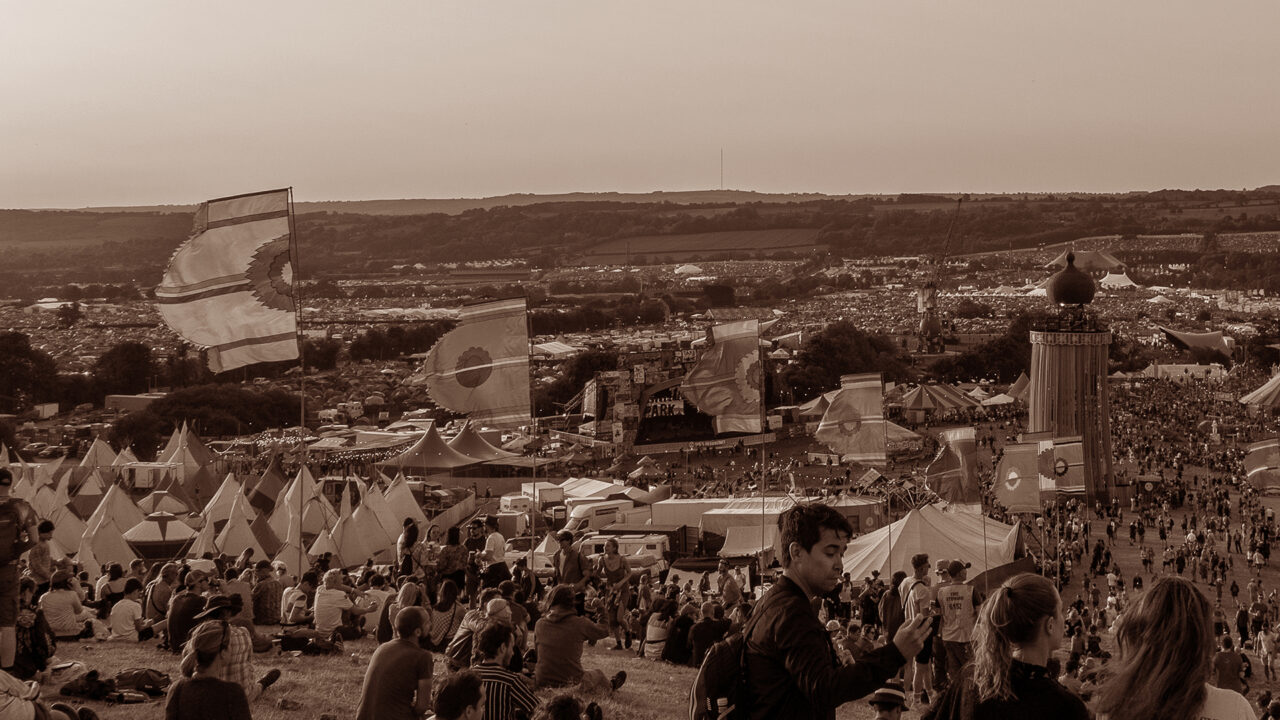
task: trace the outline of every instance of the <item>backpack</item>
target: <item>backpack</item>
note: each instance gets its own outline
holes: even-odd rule
[[[758,606],[748,620],[743,630],[728,636],[712,645],[700,665],[690,691],[690,720],[744,720],[749,714],[745,661],[746,641],[762,614],[763,608]]]
[[[125,669],[117,673],[114,679],[115,685],[118,690],[137,690],[152,696],[164,695],[170,683],[170,676],[155,669],[134,667]]]
[[[35,544],[31,539],[24,541],[21,536],[25,529],[23,522],[23,514],[17,500],[10,498],[0,503],[0,564],[6,564],[16,561],[24,552]]]

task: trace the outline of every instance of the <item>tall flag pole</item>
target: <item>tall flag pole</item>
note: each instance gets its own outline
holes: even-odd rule
[[[511,427],[531,424],[531,408],[529,374],[529,338],[526,299],[522,297],[481,303],[465,307],[461,310],[458,326],[444,335],[429,351],[418,376],[425,379],[428,392],[436,403],[454,412],[463,413],[492,427]]]
[[[191,237],[176,250],[155,293],[158,309],[166,324],[185,340],[206,350],[209,368],[216,374],[260,362],[291,360],[299,358],[293,258],[293,231],[290,188],[210,200],[201,204],[196,213]]]

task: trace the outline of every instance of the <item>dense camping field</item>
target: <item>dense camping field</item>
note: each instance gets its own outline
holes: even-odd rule
[[[654,235],[610,240],[593,246],[585,251],[583,260],[596,263],[626,263],[629,251],[631,258],[643,255],[649,258],[669,258],[674,262],[723,255],[737,255],[786,251],[806,253],[824,246],[816,242],[819,231],[815,229],[772,229],[767,230],[733,231],[670,235]]]

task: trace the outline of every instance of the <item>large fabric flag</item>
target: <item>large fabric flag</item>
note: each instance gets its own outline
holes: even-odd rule
[[[525,298],[513,298],[468,306],[462,309],[457,327],[444,335],[429,351],[421,371],[426,381],[428,392],[436,403],[454,412],[467,414],[473,419],[493,427],[508,427],[529,424],[531,415],[529,381],[529,352],[526,303]]]
[[[1251,444],[1244,459],[1244,466],[1247,478],[1259,492],[1275,491],[1280,488],[1280,437]]]
[[[761,433],[761,406],[762,368],[760,361],[758,319],[716,325],[710,329],[710,344],[682,382],[680,388],[685,398],[703,413],[713,416],[715,433],[738,432]]]
[[[883,385],[880,373],[856,374],[841,377],[841,388],[832,399],[815,433],[815,438],[846,459],[867,465],[883,465],[887,463],[886,440],[886,429],[882,406]]]
[[[996,500],[1011,513],[1036,513],[1041,511],[1039,474],[1037,464],[1039,449],[1038,443],[1021,442],[1008,444],[1004,448],[1004,453],[997,467],[995,481],[993,487]]]
[[[973,427],[962,427],[943,431],[939,434],[940,446],[937,454],[926,470],[926,484],[941,498],[955,506],[971,506],[972,511],[980,511],[981,504],[976,451],[976,434]]]
[[[1020,442],[1031,444],[1037,448],[1036,460],[1036,466],[1039,488],[1042,493],[1053,493],[1057,491],[1057,483],[1054,471],[1054,440],[1051,431],[1026,432],[1020,435]]]
[[[207,350],[209,369],[217,373],[260,362],[290,360],[299,357],[293,285],[293,266],[291,256],[290,190],[286,189],[211,200],[202,204],[196,212],[193,234],[175,253],[155,294],[158,308],[167,325],[186,340]]]
[[[1059,493],[1072,494],[1084,494],[1086,490],[1082,437],[1078,436],[1054,438],[1053,443],[1053,475],[1055,479],[1056,489]]]

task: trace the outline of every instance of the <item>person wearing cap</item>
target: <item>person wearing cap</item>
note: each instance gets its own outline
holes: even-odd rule
[[[255,681],[253,667],[253,644],[252,635],[249,630],[239,625],[229,622],[235,612],[235,607],[231,596],[219,594],[209,598],[206,608],[194,618],[199,622],[216,621],[224,626],[226,651],[223,655],[223,662],[214,675],[223,680],[239,684],[243,689],[246,697],[251,702],[280,677],[280,671],[274,668]]]
[[[899,720],[905,710],[909,709],[906,700],[906,695],[900,682],[895,680],[887,681],[885,686],[879,689],[871,696],[869,703],[875,712],[875,720]]]
[[[251,592],[252,614],[254,624],[261,626],[272,626],[280,624],[283,592],[282,584],[277,580],[271,562],[263,558],[255,564],[254,571],[255,578]]]
[[[50,590],[41,597],[38,606],[43,613],[56,639],[62,641],[75,641],[80,639],[93,637],[92,620],[94,613],[82,605],[76,592],[71,589],[72,574],[65,570],[57,570],[52,574]]]
[[[7,468],[0,468],[0,511],[17,520],[16,535],[13,547],[4,549],[8,560],[0,565],[0,668],[13,668],[17,649],[16,630],[19,594],[19,575],[18,562],[21,555],[36,544],[39,536],[37,516],[30,504],[19,498],[9,497],[14,477]]]
[[[192,569],[186,576],[183,590],[172,596],[167,614],[168,624],[166,644],[173,653],[180,653],[191,631],[198,623],[196,616],[204,609],[206,602],[204,595],[209,589],[208,577],[204,572]]]
[[[182,676],[170,686],[166,700],[165,720],[204,720],[208,718],[223,720],[251,720],[249,701],[241,685],[221,678],[223,667],[230,653],[230,625],[218,622],[204,622],[195,628],[184,648],[180,669]]]
[[[970,645],[979,607],[983,599],[978,591],[966,583],[966,574],[969,564],[958,560],[948,562],[947,581],[937,587],[937,597],[942,615],[939,631],[944,650],[946,673],[955,675],[970,658]]]
[[[931,665],[934,654],[933,640],[937,627],[935,608],[936,599],[929,577],[929,556],[925,553],[918,553],[911,558],[913,575],[901,582],[901,593],[905,623],[909,623],[919,617],[926,617],[930,630],[923,646],[904,673],[906,692],[917,694],[923,704],[928,704],[928,697],[932,689]]]

